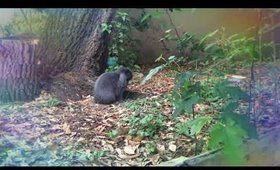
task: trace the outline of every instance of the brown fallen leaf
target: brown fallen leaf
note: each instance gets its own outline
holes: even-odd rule
[[[111,153],[112,152],[113,154],[114,150],[114,147],[110,144],[106,144],[104,147],[109,149]]]
[[[128,127],[120,126],[122,127],[120,127],[117,129],[118,133],[118,135],[121,135],[119,136],[123,135],[127,135],[129,130]]]
[[[82,137],[81,137],[76,141],[79,142],[84,141],[86,139]]]
[[[154,165],[158,163],[160,159],[160,155],[158,154],[155,155],[150,158],[151,161]]]
[[[166,150],[164,145],[158,144],[157,145],[157,149],[159,152],[160,153],[164,153]]]
[[[63,125],[63,129],[65,132],[65,134],[71,134],[70,125],[69,125],[65,122]]]
[[[139,146],[140,145],[136,145],[134,146],[129,145],[124,147],[124,152],[129,155],[134,155],[136,150]]]
[[[175,144],[171,143],[169,145],[169,150],[173,152],[175,152],[177,148],[177,146]]]
[[[143,139],[143,137],[137,136],[133,138],[130,140],[136,142],[141,142]]]

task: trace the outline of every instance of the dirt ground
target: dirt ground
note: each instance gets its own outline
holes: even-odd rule
[[[74,101],[67,101],[55,106],[50,106],[47,102],[51,97],[47,92],[43,92],[35,101],[26,103],[14,109],[2,109],[0,113],[0,136],[3,137],[16,139],[18,141],[25,141],[26,145],[32,148],[39,143],[47,147],[48,150],[55,153],[59,147],[70,146],[77,143],[82,144],[89,150],[106,150],[109,152],[95,164],[109,166],[138,166],[153,165],[181,156],[193,156],[194,145],[192,137],[180,136],[177,135],[174,129],[175,125],[172,119],[173,106],[167,101],[158,105],[166,119],[167,130],[160,132],[159,137],[156,141],[157,148],[159,152],[155,154],[150,154],[146,151],[144,145],[150,141],[142,138],[134,138],[128,135],[128,129],[127,125],[121,123],[121,120],[126,119],[134,113],[125,107],[125,102],[111,105],[101,105],[95,104],[91,96],[85,96],[82,100]],[[275,70],[270,67],[261,67],[256,69],[256,83],[260,88],[254,91],[254,106],[255,110],[254,114],[258,114],[256,121],[258,130],[262,136],[261,141],[251,141],[244,147],[248,149],[247,161],[248,165],[279,165],[278,161],[280,157],[280,146],[278,134],[279,115],[277,107],[279,105],[278,96],[277,81],[275,81],[275,74],[279,75],[278,66]],[[129,86],[127,97],[127,101],[141,98],[156,99],[171,91],[174,85],[174,79],[168,76],[169,70],[161,72],[148,83],[144,85],[140,85],[140,79],[144,76],[141,74],[137,74]],[[114,139],[108,138],[108,132],[113,129],[117,129],[119,136]],[[239,74],[247,78],[243,81],[248,85],[250,78],[250,72],[247,69]],[[198,138],[207,140],[207,132],[203,132]],[[143,108],[144,113],[147,109]],[[276,69],[278,73],[274,73]]]

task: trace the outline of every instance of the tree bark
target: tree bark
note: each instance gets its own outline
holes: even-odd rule
[[[115,14],[115,9],[51,9],[49,15],[46,27],[46,31],[40,41],[41,47],[37,52],[39,61],[41,63],[38,74],[41,80],[47,80],[51,77],[51,83],[49,90],[58,97],[63,100],[69,99],[76,100],[80,99],[85,95],[90,95],[94,81],[94,77],[104,72],[106,68],[106,63],[108,56],[108,52],[109,34],[101,32],[101,24],[104,23],[110,24],[111,21]]]
[[[35,59],[35,49],[36,45],[34,42],[26,40],[6,39],[0,39],[0,102],[21,101],[32,100],[38,95],[39,91],[39,87],[38,80],[36,75],[36,71],[37,65]]]
[[[104,72],[106,68],[106,63],[108,56],[108,51],[109,35],[101,32],[101,23],[110,23],[115,14],[115,9],[50,9],[48,18],[45,27],[45,32],[39,39],[39,44],[35,46],[28,41],[20,40],[0,40],[0,101],[31,100],[39,93],[39,88],[38,81],[41,81],[40,85],[44,85],[45,89],[49,91],[62,100],[78,100],[87,95],[90,95],[93,87],[95,76]]]

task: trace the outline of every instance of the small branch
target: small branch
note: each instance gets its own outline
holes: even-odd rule
[[[254,66],[254,57],[255,57],[252,53],[252,61],[250,70],[251,74],[250,80],[249,93],[250,98],[249,105],[249,113],[252,109],[254,122],[255,128],[256,126],[257,118],[256,114],[255,101],[255,95],[253,93],[253,88],[255,84]],[[256,43],[254,43],[252,49],[253,47],[252,51],[255,52],[256,50]],[[257,27],[256,30],[256,36],[259,36],[259,27]]]
[[[171,25],[173,26],[177,36],[177,37],[181,42],[181,39],[178,31],[174,23],[173,22],[171,17],[168,11],[168,9],[166,9],[166,14],[168,15]]]

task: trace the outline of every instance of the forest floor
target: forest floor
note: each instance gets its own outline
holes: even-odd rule
[[[147,69],[144,69],[140,72],[135,74],[133,81],[129,85],[128,99],[124,102],[118,104],[106,105],[95,104],[91,96],[85,96],[84,100],[61,102],[51,96],[46,92],[42,92],[40,96],[34,101],[22,104],[4,105],[0,106],[0,164],[3,165],[23,166],[21,165],[36,166],[40,165],[49,166],[80,166],[84,165],[89,166],[97,165],[104,166],[137,166],[156,165],[162,162],[178,157],[183,156],[187,157],[194,156],[195,145],[193,137],[181,135],[176,132],[176,124],[172,116],[173,106],[169,99],[170,94],[174,86],[174,76],[171,70],[164,70],[159,73],[151,80],[144,85],[139,85],[144,75],[141,73],[147,73]],[[256,82],[259,90],[255,90],[255,102],[254,106],[258,113],[257,127],[261,135],[278,127],[279,109],[277,83],[275,79],[275,75],[280,75],[279,66],[273,69],[269,66],[264,66],[255,68],[256,74]],[[150,138],[134,137],[128,135],[132,125],[129,121],[138,118],[132,116],[138,114],[162,114],[163,121],[160,125],[159,133]],[[245,77],[239,84],[249,91],[250,69],[244,69],[237,73]],[[199,148],[199,153],[207,151],[206,145],[209,134],[206,129],[196,137],[203,142]],[[213,114],[212,104],[201,104],[194,108],[203,114],[209,115]],[[187,116],[180,116],[180,121],[185,121],[191,119]],[[272,165],[277,164],[274,162],[270,162],[266,164]],[[136,125],[132,127],[137,129]]]

